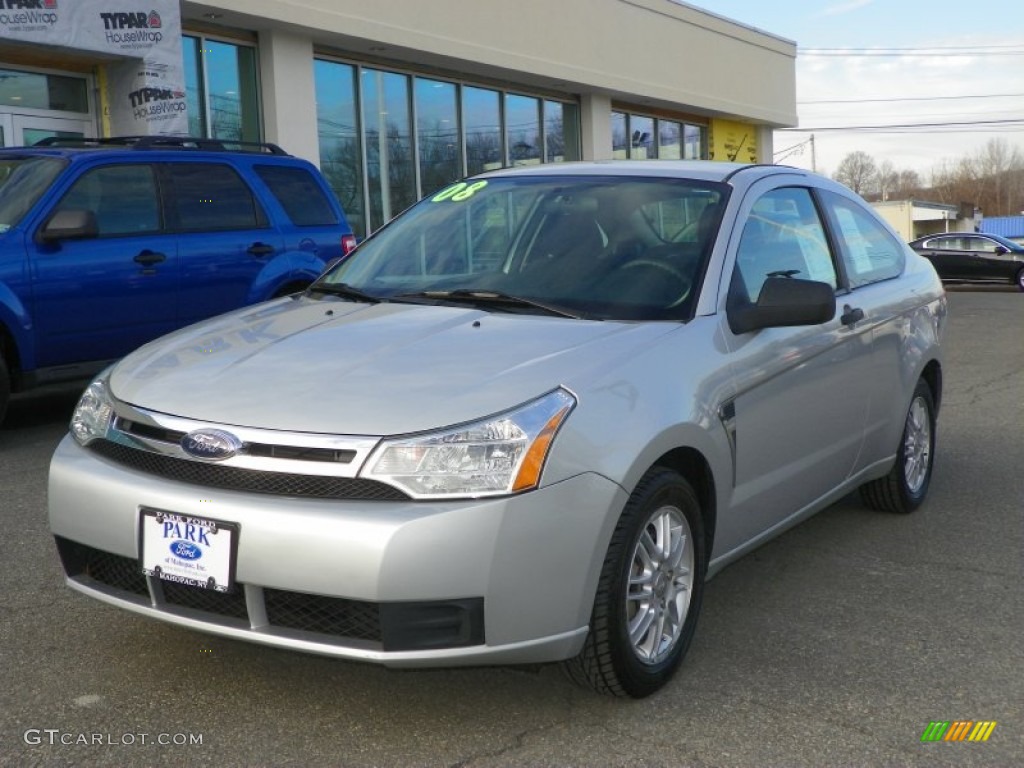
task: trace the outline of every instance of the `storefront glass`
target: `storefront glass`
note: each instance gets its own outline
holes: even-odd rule
[[[359,113],[356,98],[356,68],[349,64],[317,60],[314,65],[317,117],[321,170],[338,198],[357,237],[362,238],[367,234],[365,215],[362,150],[360,142]]]

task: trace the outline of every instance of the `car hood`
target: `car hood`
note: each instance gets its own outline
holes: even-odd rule
[[[249,308],[186,328],[142,347],[113,368],[109,387],[116,398],[144,409],[220,424],[319,433],[378,436],[427,430],[472,420],[508,409],[562,385],[579,392],[680,325],[676,323],[617,323],[540,316],[490,313],[471,308],[384,303],[372,304],[301,297]]]

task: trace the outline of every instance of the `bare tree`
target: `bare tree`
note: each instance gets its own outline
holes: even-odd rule
[[[892,162],[887,159],[882,161],[878,164],[877,179],[878,192],[882,201],[889,200],[893,195],[899,183],[899,174],[896,170]]]
[[[872,192],[877,188],[878,169],[872,157],[863,151],[856,151],[846,155],[840,163],[833,178],[849,187],[855,192],[862,195]]]

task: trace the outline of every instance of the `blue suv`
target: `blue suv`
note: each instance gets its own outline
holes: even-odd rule
[[[0,149],[0,422],[11,392],[89,376],[140,345],[177,328],[235,308],[305,289],[331,261],[346,255],[357,243],[339,204],[315,166],[272,145],[172,137],[133,137],[68,142],[53,138],[31,147]]]

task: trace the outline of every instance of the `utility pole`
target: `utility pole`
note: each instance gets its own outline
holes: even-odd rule
[[[810,137],[811,159],[812,167],[812,171],[816,173],[817,172],[816,163],[815,140],[813,132]]]

